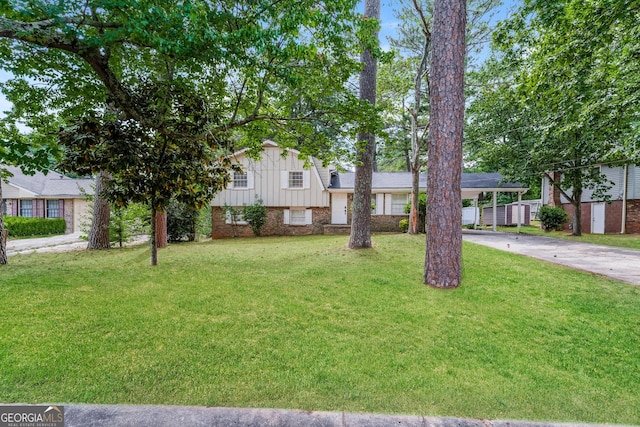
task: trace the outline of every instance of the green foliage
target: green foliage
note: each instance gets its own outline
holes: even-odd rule
[[[136,203],[125,206],[111,206],[109,230],[110,241],[116,243],[122,247],[124,243],[130,241],[134,236],[149,233],[150,216],[148,207],[142,204]]]
[[[566,222],[568,221],[568,215],[562,208],[558,207],[553,207],[546,205],[539,209],[538,213],[543,229],[547,231],[557,230],[561,230]]]
[[[525,182],[538,181],[541,173],[558,171],[563,174],[559,189],[577,207],[586,188],[593,189],[596,197],[603,195],[609,185],[604,175],[596,171],[601,163],[638,160],[640,153],[638,130],[634,125],[640,112],[640,62],[629,57],[640,52],[640,10],[637,2],[599,0],[587,2],[580,0],[567,0],[559,2],[526,1],[510,19],[502,23],[494,38],[494,55],[478,73],[469,77],[475,81],[465,134],[469,159],[503,173],[507,179]],[[580,229],[580,215],[574,216],[574,233]]]
[[[169,241],[174,242],[182,241],[186,239],[188,241],[195,241],[197,236],[197,226],[199,214],[199,210],[173,199],[172,199],[167,208],[167,236]]]
[[[267,210],[263,203],[262,199],[261,199],[256,196],[256,199],[254,203],[250,205],[244,207],[242,213],[244,220],[250,225],[255,236],[260,236],[260,232],[265,223],[267,219]]]
[[[7,216],[4,219],[9,236],[17,237],[40,236],[64,234],[66,229],[66,221],[62,218],[53,218],[49,219],[45,218],[30,218],[15,216]]]
[[[407,233],[409,226],[409,220],[408,218],[404,218],[399,221],[399,227],[401,232],[406,233]]]

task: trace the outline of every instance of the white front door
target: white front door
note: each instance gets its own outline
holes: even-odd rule
[[[605,230],[605,203],[593,203],[591,206],[591,234],[604,234]]]
[[[347,193],[331,193],[331,213],[332,211],[331,223],[338,225],[343,224],[347,224]]]

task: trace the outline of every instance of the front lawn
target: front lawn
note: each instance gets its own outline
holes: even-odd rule
[[[444,292],[421,285],[424,256],[424,236],[388,235],[374,237],[375,250],[347,250],[347,236],[242,239],[173,245],[160,251],[160,266],[148,267],[148,247],[134,247],[120,250],[13,256],[0,270],[0,402],[112,403],[262,407],[474,417],[482,419],[521,419],[640,424],[640,288],[468,243],[464,246],[464,282],[461,288]]]

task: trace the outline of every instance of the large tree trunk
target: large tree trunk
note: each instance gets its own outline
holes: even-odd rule
[[[371,197],[372,177],[374,165],[375,147],[375,138],[373,134],[367,133],[360,133],[356,144],[357,156],[357,162],[355,178],[354,198],[352,204],[352,221],[349,248],[355,249],[371,247]],[[361,58],[364,64],[360,76],[359,84],[360,88],[360,99],[369,101],[374,106],[376,97],[377,60],[367,48]],[[365,0],[365,17],[380,19],[380,0]],[[376,32],[375,37],[379,37]]]
[[[582,205],[581,201],[583,192],[582,189],[574,189],[572,196],[572,201],[574,213],[572,221],[572,236],[582,236],[582,228],[581,217]]]
[[[434,15],[432,39],[432,55],[430,97],[431,114],[428,144],[427,215],[426,219],[427,245],[425,261],[425,284],[440,288],[458,287],[461,281],[462,217],[461,183],[462,161],[462,144],[464,120],[464,96],[463,92],[464,78],[466,0],[436,0],[434,6]]]
[[[7,251],[6,247],[7,241],[7,233],[4,224],[2,208],[3,202],[2,187],[0,182],[0,266],[8,263]]]
[[[101,171],[97,177],[94,198],[92,223],[88,238],[88,249],[110,249],[109,225],[110,221],[110,208],[108,203],[102,198],[102,193],[108,184],[110,177],[106,172]]]

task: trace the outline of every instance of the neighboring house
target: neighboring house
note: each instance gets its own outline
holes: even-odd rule
[[[271,141],[266,141],[263,145],[264,150],[259,160],[251,159],[244,150],[232,155],[233,161],[242,166],[243,173],[234,173],[233,180],[229,187],[218,194],[212,201],[212,237],[251,236],[252,232],[249,226],[240,220],[234,225],[232,220],[225,212],[225,206],[241,209],[261,198],[267,209],[268,218],[261,235],[294,235],[348,233],[351,220],[351,203],[353,199],[355,173],[340,173],[333,168],[324,166],[316,159],[310,159],[306,162],[299,158],[296,150],[284,150]],[[411,192],[411,173],[375,172],[373,176],[372,189],[372,232],[399,231],[399,220],[409,217],[404,211]],[[516,192],[523,195],[527,190],[518,184],[503,183],[501,174],[462,174],[462,198],[477,200],[484,192]],[[420,175],[420,189],[426,191],[426,175]]]
[[[609,203],[593,199],[593,191],[585,189],[582,196],[582,232],[594,234],[615,233],[640,233],[640,165],[628,165],[614,167],[600,166],[600,172],[606,175],[612,186],[606,193],[610,198]],[[573,215],[573,207],[565,197],[561,195],[557,188],[551,185],[548,177],[543,177],[542,184],[542,200],[545,205],[556,206],[562,206],[569,215]]]
[[[94,179],[73,179],[52,171],[45,174],[37,172],[33,175],[25,175],[18,167],[2,166],[14,175],[8,179],[8,183],[1,182],[3,199],[2,210],[4,215],[13,216],[48,218],[64,218],[66,222],[66,233],[78,232],[83,218],[89,215],[88,203],[85,199],[85,194],[89,195],[93,194]]]

